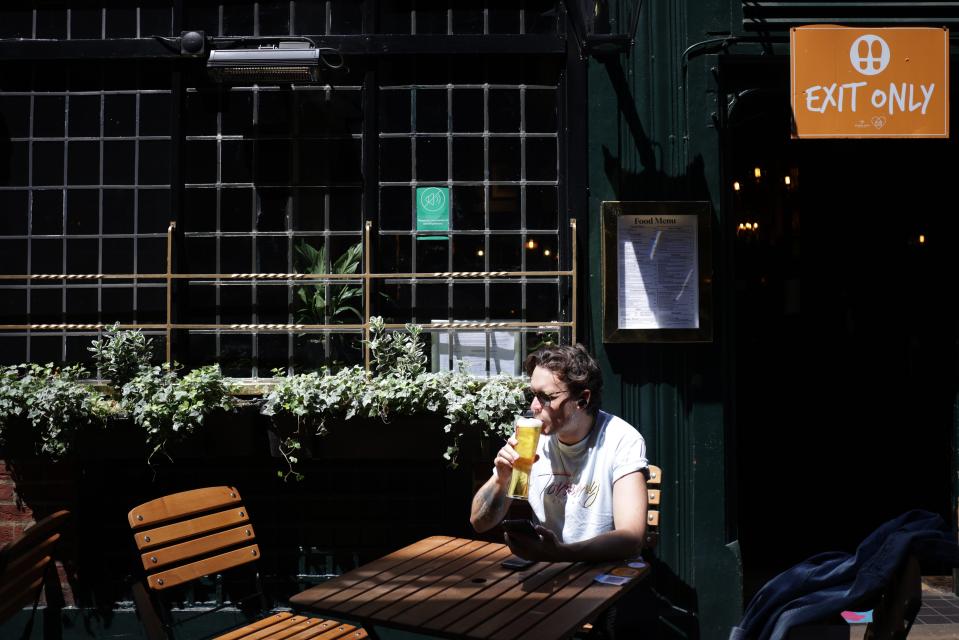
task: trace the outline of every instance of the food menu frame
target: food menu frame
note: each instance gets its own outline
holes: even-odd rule
[[[652,342],[709,342],[713,340],[712,297],[711,205],[703,201],[608,201],[601,204],[602,236],[602,296],[604,343]]]

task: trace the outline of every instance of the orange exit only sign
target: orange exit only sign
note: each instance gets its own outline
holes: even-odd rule
[[[948,58],[949,51],[948,30],[943,28],[849,28],[830,25],[815,25],[791,29],[791,96],[794,121],[793,138],[945,138],[949,137]]]

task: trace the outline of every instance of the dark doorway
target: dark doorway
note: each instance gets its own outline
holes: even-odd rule
[[[951,523],[953,405],[956,399],[957,317],[954,300],[959,272],[955,258],[959,227],[952,209],[956,206],[959,147],[954,140],[790,140],[788,67],[782,62],[738,61],[723,67],[727,106],[723,132],[726,224],[732,225],[735,282],[733,434],[739,532],[745,573],[744,595],[748,598],[771,576],[817,552],[852,549],[880,523],[914,507],[938,512]]]

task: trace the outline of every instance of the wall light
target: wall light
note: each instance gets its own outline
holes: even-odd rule
[[[538,245],[537,244],[534,240],[530,239],[526,244],[527,248],[531,250],[532,250],[536,249]]]
[[[919,245],[920,244],[924,244],[925,242],[925,236],[924,234],[920,234],[918,238]]]
[[[320,74],[320,63],[330,69],[337,69],[343,66],[343,57],[334,49],[318,49],[308,42],[298,41],[283,41],[273,45],[264,45],[254,48],[224,48],[211,50],[207,64],[209,74],[216,82],[229,83],[258,82],[269,81],[285,83],[290,82],[318,82]],[[331,63],[327,58],[332,53],[337,59]]]
[[[754,177],[757,179],[761,178],[762,174],[761,168],[755,166],[754,171]]]
[[[551,251],[548,249],[547,249],[543,251],[544,255],[545,256],[549,257],[551,255]]]
[[[738,181],[734,181],[733,184],[733,190],[738,192],[739,190],[740,192],[741,187],[740,183]]]
[[[784,184],[787,186],[791,185],[791,177],[788,175],[787,174],[784,178]]]
[[[476,255],[480,257],[484,256],[484,250],[480,249],[478,251],[477,249]]]

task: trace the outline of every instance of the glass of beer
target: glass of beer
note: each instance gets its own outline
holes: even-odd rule
[[[515,420],[515,437],[517,441],[515,449],[521,457],[514,462],[512,474],[508,490],[508,494],[511,498],[528,499],[529,484],[531,468],[535,458],[538,442],[542,427],[542,421],[536,418],[519,416]]]

